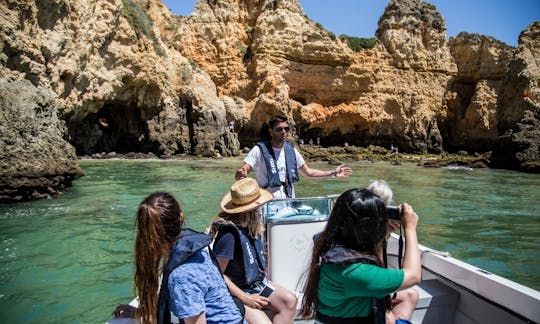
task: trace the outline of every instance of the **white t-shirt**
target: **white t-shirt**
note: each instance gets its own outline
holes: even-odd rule
[[[267,187],[269,183],[265,161],[259,145],[255,145],[248,153],[244,161],[244,162],[250,165],[256,174],[256,179],[259,186],[263,188]],[[286,166],[285,153],[283,148],[273,148],[274,153],[278,170],[280,181],[285,182],[286,176]],[[279,187],[265,188],[269,191],[278,199],[287,198],[283,185]],[[296,148],[294,148],[298,169],[302,167],[305,163],[305,161]],[[295,197],[294,186],[292,186],[292,197]]]

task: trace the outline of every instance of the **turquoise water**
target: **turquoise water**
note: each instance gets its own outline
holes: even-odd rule
[[[0,314],[3,323],[104,323],[116,305],[132,300],[132,256],[134,232],[133,220],[137,205],[148,194],[157,190],[170,191],[182,201],[188,226],[200,231],[204,229],[217,212],[220,199],[233,181],[234,170],[242,163],[240,158],[213,161],[82,161],[85,176],[75,182],[73,187],[54,199],[0,206]],[[395,166],[385,163],[359,163],[351,164],[355,173],[348,179],[302,179],[296,187],[298,197],[339,193],[349,188],[366,186],[371,179],[386,179],[395,191],[395,202],[409,201],[420,216],[419,237],[421,244],[450,252],[453,256],[497,274],[540,290],[540,175],[499,170],[433,169],[409,165]],[[327,163],[309,163],[312,168],[331,169]]]

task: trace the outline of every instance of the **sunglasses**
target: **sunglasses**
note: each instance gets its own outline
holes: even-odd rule
[[[286,131],[284,132],[288,132],[290,131],[290,127],[286,126],[288,127],[276,127],[273,129],[277,132],[280,132],[284,130]]]

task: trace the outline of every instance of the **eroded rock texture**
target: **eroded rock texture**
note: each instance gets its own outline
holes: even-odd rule
[[[538,99],[538,23],[533,24],[522,33],[517,50],[487,36],[464,33],[446,43],[444,19],[433,5],[417,0],[391,0],[380,19],[374,48],[354,52],[345,42],[309,19],[296,0],[199,0],[192,15],[184,17],[173,16],[159,0],[4,0],[0,4],[0,74],[5,85],[2,100],[4,107],[1,138],[8,152],[32,152],[28,136],[13,140],[11,135],[27,131],[13,113],[29,107],[47,107],[48,114],[24,115],[43,119],[55,132],[57,140],[51,140],[47,153],[68,170],[51,172],[72,179],[80,175],[75,155],[136,152],[165,157],[187,154],[213,157],[237,155],[241,146],[249,146],[264,135],[264,124],[270,116],[279,113],[289,117],[293,126],[292,139],[320,139],[322,145],[398,145],[401,151],[418,153],[466,150],[472,153],[494,150],[496,166],[522,169],[538,160],[538,135],[526,125],[534,125]],[[44,174],[50,174],[34,159],[22,161],[20,156],[10,153],[3,156],[4,165],[32,164]],[[47,95],[26,95],[24,104],[13,94],[21,85]],[[56,181],[50,190],[36,189],[37,196],[61,190],[69,181]],[[0,175],[11,189],[15,181],[10,168],[3,168]],[[35,125],[33,137],[50,139],[48,132]],[[233,121],[236,132],[227,131],[227,121]],[[522,142],[515,134],[523,134]]]
[[[235,121],[242,146],[248,146],[260,138],[265,121],[273,114],[279,113],[289,116],[294,126],[293,138],[305,140],[320,138],[322,145],[341,145],[345,142],[363,147],[372,144],[388,147],[392,143],[404,151],[420,153],[450,151],[487,152],[495,149],[506,132],[516,127],[523,116],[527,100],[536,101],[538,92],[537,50],[538,37],[534,38],[537,25],[533,23],[520,38],[520,46],[516,49],[487,36],[463,33],[446,43],[444,19],[433,5],[415,0],[390,1],[379,23],[376,35],[378,41],[375,48],[354,52],[341,40],[307,18],[296,1],[225,1],[199,1],[193,14],[188,17],[178,17],[167,38],[183,55],[192,59],[211,77],[225,105],[227,118]],[[499,163],[500,167],[521,168],[515,164]],[[527,159],[538,160],[538,155],[526,154]],[[522,97],[526,88],[530,97]]]
[[[458,68],[458,75],[452,79],[448,86],[444,101],[445,114],[441,120],[446,149],[461,150],[467,150],[471,152],[482,152],[490,150],[498,139],[498,121],[497,114],[499,103],[499,97],[505,86],[504,82],[510,61],[514,53],[514,48],[507,45],[490,37],[476,34],[461,33],[456,37],[449,40],[450,48]]]
[[[540,22],[535,22],[520,34],[517,50],[509,64],[508,72],[504,80],[504,87],[499,97],[499,104],[497,112],[499,139],[496,143],[492,158],[492,166],[496,167],[536,172],[540,172],[540,57]]]
[[[72,181],[83,174],[76,160],[75,150],[63,139],[64,122],[58,119],[53,94],[48,90],[36,87],[26,80],[17,81],[4,78],[0,80],[0,128],[2,135],[0,139],[0,202],[29,200],[43,198],[54,195],[70,185]]]
[[[52,99],[51,116],[58,116],[67,127],[57,128],[60,138],[65,137],[79,155],[107,152],[125,153],[133,151],[165,156],[180,154],[211,156],[238,154],[239,147],[236,135],[227,131],[224,104],[217,94],[214,83],[197,65],[163,43],[160,38],[160,32],[149,14],[170,18],[170,14],[160,2],[108,1],[72,1],[68,0],[40,1],[8,0],[0,4],[2,44],[0,74],[10,77],[4,82],[9,83],[26,80],[39,89],[47,89]],[[53,140],[45,154],[62,155],[66,142]],[[19,156],[9,155],[4,162],[10,164],[32,163],[38,168],[38,161],[21,161]],[[24,150],[28,147],[23,140],[15,143],[8,142],[8,149]],[[4,96],[7,105],[19,105],[15,97]],[[63,155],[76,165],[76,155]],[[48,135],[38,131],[33,135],[39,137]],[[1,123],[14,124],[9,118]],[[6,174],[9,180],[13,180],[13,176]],[[35,105],[42,105],[37,99]]]

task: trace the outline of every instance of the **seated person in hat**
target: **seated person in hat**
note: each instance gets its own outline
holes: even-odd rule
[[[225,281],[230,290],[232,295],[240,299],[246,307],[246,320],[251,323],[292,323],[294,319],[297,301],[295,294],[277,284],[268,282],[266,275],[266,262],[264,256],[262,236],[264,229],[257,209],[265,203],[273,199],[273,194],[261,188],[253,178],[245,178],[236,182],[231,186],[231,190],[223,198],[221,202],[221,212],[211,225],[211,235],[215,236],[214,251],[221,269],[225,276]],[[270,310],[273,315],[271,320],[263,310]],[[274,289],[264,288],[268,286]]]

